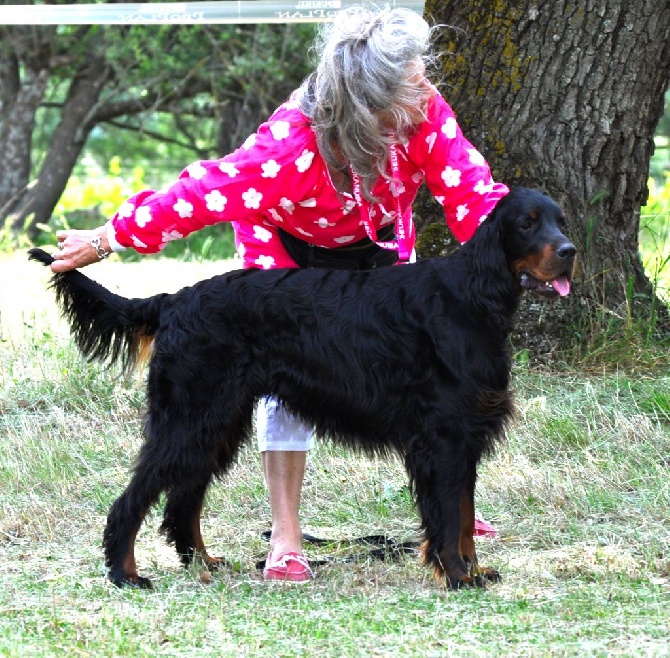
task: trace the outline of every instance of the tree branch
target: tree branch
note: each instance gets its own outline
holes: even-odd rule
[[[181,100],[189,99],[199,94],[209,92],[211,88],[208,80],[194,79],[178,93],[162,94],[148,94],[142,97],[138,96],[120,101],[102,102],[96,110],[92,118],[93,122],[106,122],[121,116],[137,114],[146,111],[172,111],[176,109],[174,102]]]
[[[159,141],[162,143],[171,144],[186,148],[206,155],[209,152],[213,151],[215,147],[211,146],[203,148],[197,148],[190,140],[186,142],[173,137],[169,137],[161,133],[143,128],[140,124],[133,125],[113,120],[108,120],[103,122],[104,123],[115,128],[131,132],[137,132]]]

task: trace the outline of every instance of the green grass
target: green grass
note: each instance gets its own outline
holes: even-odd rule
[[[18,257],[0,265],[0,656],[668,656],[670,615],[670,373],[593,375],[570,369],[535,372],[526,363],[514,369],[518,414],[505,442],[481,467],[477,496],[477,510],[500,529],[500,539],[477,541],[481,562],[501,569],[503,582],[484,591],[447,592],[411,555],[398,562],[333,560],[309,586],[295,587],[264,583],[254,565],[268,550],[259,535],[269,525],[269,510],[258,455],[251,445],[231,472],[211,489],[203,520],[204,534],[213,554],[225,555],[234,566],[203,582],[200,565],[184,570],[157,532],[160,511],[151,514],[137,539],[140,571],[154,580],[155,591],[118,590],[107,583],[100,544],[108,507],[128,481],[129,469],[140,444],[142,381],[123,382],[115,374],[81,361],[56,313],[45,272]],[[302,506],[304,529],[324,537],[344,538],[385,531],[399,540],[416,539],[418,525],[401,463],[358,457],[322,442],[310,456]],[[212,272],[212,267],[149,259],[141,264],[108,262],[87,271],[122,293],[139,294],[169,289]],[[346,542],[307,550],[312,557],[342,557],[362,550]]]

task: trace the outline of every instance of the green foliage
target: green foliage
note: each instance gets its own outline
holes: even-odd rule
[[[650,165],[650,172],[652,176],[660,181],[663,181],[670,166],[670,88],[665,93],[665,111],[659,122],[655,132],[655,148]]]
[[[302,80],[311,65],[306,54],[314,35],[315,24],[283,25],[146,25],[60,26],[52,30],[39,26],[32,32],[19,28],[5,29],[0,26],[0,45],[23,54],[37,46],[51,64],[46,95],[38,111],[35,131],[32,138],[31,179],[37,179],[46,154],[53,145],[54,132],[61,122],[65,104],[87,60],[93,57],[104,59],[112,73],[106,81],[99,103],[88,119],[95,125],[87,138],[85,160],[94,160],[103,170],[114,156],[121,153],[135,165],[143,166],[150,186],[159,188],[192,160],[220,156],[238,147],[253,129],[274,110]],[[79,164],[75,171],[81,176],[88,166]]]
[[[75,212],[95,208],[103,217],[111,216],[127,198],[145,188],[144,177],[144,169],[138,165],[132,171],[132,177],[128,180],[121,177],[120,158],[116,156],[110,159],[108,173],[103,172],[93,163],[89,163],[83,178],[76,176],[71,177],[66,188],[57,205],[54,212],[54,219],[65,227],[68,226],[67,215]]]
[[[18,233],[12,229],[12,217],[7,217],[0,225],[0,254],[6,253],[10,253],[17,249],[26,250],[32,246],[31,241],[28,239],[26,229],[33,216],[28,216],[24,223],[24,230]]]
[[[566,341],[562,358],[585,369],[597,369],[628,368],[640,371],[650,371],[670,362],[670,342],[668,309],[664,306],[670,303],[670,172],[662,185],[652,178],[648,181],[650,193],[647,206],[641,209],[639,232],[639,253],[647,276],[652,285],[647,293],[637,295],[632,277],[627,281],[625,298],[619,308],[612,309],[585,295],[579,301],[582,308],[568,328],[571,337]],[[521,353],[516,359],[521,364],[527,356]],[[652,289],[658,299],[650,295]]]
[[[647,205],[641,210],[640,225],[640,249],[645,269],[657,292],[666,302],[670,303],[670,172],[665,172],[665,184],[659,184],[653,177],[649,181],[649,199]]]

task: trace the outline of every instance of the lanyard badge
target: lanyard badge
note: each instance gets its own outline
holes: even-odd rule
[[[410,261],[414,243],[411,216],[406,216],[402,213],[399,193],[395,195],[396,205],[395,228],[396,240],[390,241],[378,241],[376,228],[370,218],[369,205],[362,197],[360,176],[351,168],[353,195],[361,213],[362,222],[368,238],[384,249],[398,251],[399,262],[404,263]],[[399,182],[399,165],[396,145],[392,144],[389,147],[389,156],[393,182]]]

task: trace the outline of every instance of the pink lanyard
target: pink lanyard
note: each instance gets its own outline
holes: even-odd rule
[[[396,205],[395,230],[397,239],[393,241],[378,241],[376,229],[370,218],[369,211],[369,204],[362,198],[360,176],[350,167],[354,198],[360,210],[363,225],[368,238],[384,249],[398,251],[399,262],[409,262],[413,249],[413,230],[411,218],[405,217],[401,210],[399,189],[395,195]],[[393,143],[389,147],[389,154],[392,176],[392,184],[400,182],[397,149]]]

